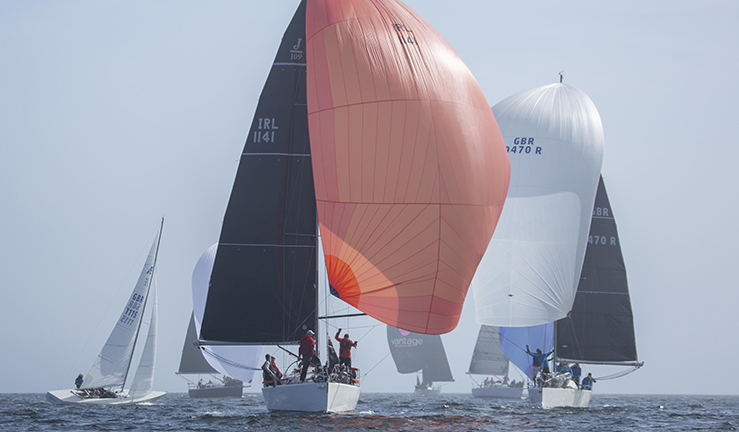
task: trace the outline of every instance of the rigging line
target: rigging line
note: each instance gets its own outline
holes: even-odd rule
[[[230,366],[240,369],[257,371],[261,369],[241,364],[228,359],[213,352],[208,350],[203,349],[202,351],[206,354],[216,359],[221,363]]]
[[[118,297],[123,287],[127,282],[131,272],[138,262],[141,256],[147,249],[147,245],[150,245],[154,242],[150,240],[146,243],[144,245],[130,267],[128,271],[122,280],[116,292],[110,301],[93,330],[86,341],[78,352],[78,354],[68,371],[66,375],[69,376],[71,372],[78,362],[80,357],[85,350],[92,338],[99,328],[104,318],[108,316],[108,312],[115,301]],[[64,388],[64,383],[62,382],[59,388]],[[149,239],[153,238],[150,234]],[[66,381],[65,377],[64,381]]]
[[[364,374],[364,378],[365,378],[378,366],[389,356],[391,355],[392,351],[391,351],[384,357],[375,365],[367,372]]]
[[[627,375],[634,372],[642,367],[641,365],[636,365],[638,366],[635,366],[631,369],[617,373],[601,377],[597,377],[594,379],[599,380],[607,380],[619,378]]]

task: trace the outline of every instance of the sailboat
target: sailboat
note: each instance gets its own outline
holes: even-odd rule
[[[259,369],[261,348],[257,346],[223,346],[203,347],[197,346],[198,336],[207,298],[209,280],[212,270],[218,244],[214,244],[203,253],[195,265],[192,276],[192,288],[193,310],[183,347],[179,370],[177,374],[186,379],[184,375],[211,375],[207,380],[188,381],[188,393],[191,398],[241,397],[243,392],[243,383],[251,383],[255,372]]]
[[[602,162],[604,142],[602,123],[596,107],[586,94],[573,86],[564,83],[541,86],[512,95],[492,107],[500,128],[511,162],[511,180],[508,195],[500,222],[473,282],[477,323],[483,324],[506,328],[524,328],[544,325],[565,318],[572,309],[581,273]],[[560,405],[581,406],[574,388],[558,388],[553,391],[569,394],[560,401],[551,403],[545,394],[542,406]],[[519,341],[515,348],[524,354],[527,343]],[[569,382],[564,380],[561,386],[568,386]]]
[[[421,371],[422,379],[416,377],[415,394],[421,396],[434,396],[441,394],[441,388],[432,384],[436,382],[454,382],[443,344],[439,335],[429,335],[414,333],[387,326],[387,337],[390,350],[398,372],[402,374],[416,373]]]
[[[412,10],[397,0],[302,0],[284,35],[252,121],[224,218],[199,337],[202,345],[295,345],[308,332],[318,328],[318,266],[324,261],[328,280],[328,290],[342,301],[377,320],[405,330],[431,334],[447,333],[457,325],[468,286],[495,228],[504,201],[510,175],[509,164],[495,120],[478,85],[468,68],[434,29]],[[268,411],[353,411],[360,393],[358,377],[348,379],[321,365],[303,383],[291,377],[275,387],[264,387],[262,392]],[[319,232],[323,256],[318,253]]]
[[[475,345],[468,372],[471,375],[479,375],[494,376],[486,379],[483,383],[472,389],[472,396],[482,398],[499,398],[522,399],[525,380],[515,383],[509,380],[510,361],[502,350],[498,327],[482,325]]]
[[[572,312],[568,317],[556,322],[554,326],[554,362],[623,366],[630,368],[612,375],[597,378],[601,380],[615,378],[628,374],[644,366],[637,356],[633,318],[625,267],[615,221],[603,180],[601,175],[592,216],[592,220],[585,259]],[[546,381],[541,388],[529,390],[530,400],[547,408],[562,406],[587,407],[592,391],[577,388],[571,389],[551,388]],[[559,378],[555,375],[549,379],[553,382]]]
[[[156,237],[134,289],[114,328],[80,387],[76,389],[55,390],[47,392],[46,397],[47,401],[58,404],[117,405],[151,402],[164,396],[167,392],[153,391],[154,366],[156,357],[157,313],[155,270],[162,229],[164,220],[162,220]],[[150,315],[149,328],[133,379],[129,380],[141,328],[146,313]]]

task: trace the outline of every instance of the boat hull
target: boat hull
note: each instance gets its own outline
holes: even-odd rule
[[[472,396],[479,398],[498,398],[521,399],[523,396],[523,387],[512,387],[501,385],[500,386],[480,387],[472,389]]]
[[[188,393],[191,398],[222,398],[224,397],[241,398],[243,391],[243,386],[213,386],[215,387],[195,388],[189,388]]]
[[[442,393],[440,388],[424,388],[422,389],[416,388],[414,394],[417,396],[438,396]]]
[[[268,411],[330,412],[340,412],[353,411],[356,407],[361,392],[358,386],[340,383],[317,383],[308,382],[304,383],[280,385],[275,387],[266,387],[261,390]]]
[[[573,407],[584,408],[588,406],[592,392],[589,390],[563,388],[548,388],[529,388],[529,399],[531,403],[538,405],[546,409],[561,407]]]
[[[167,392],[153,391],[141,397],[135,398],[130,398],[127,394],[114,398],[82,398],[76,394],[76,390],[70,389],[50,391],[46,393],[46,401],[57,404],[71,404],[94,405],[121,405],[143,403],[152,402],[164,396]]]

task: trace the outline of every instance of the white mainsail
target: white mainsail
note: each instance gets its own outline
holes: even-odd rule
[[[229,346],[212,346],[202,347],[200,352],[210,366],[220,373],[247,383],[252,381],[254,373],[261,362],[262,346],[246,346],[233,345]],[[208,295],[209,281],[214,262],[218,244],[214,244],[205,251],[197,262],[192,276],[193,316],[197,334],[199,335]]]
[[[146,342],[129,392],[129,396],[135,398],[141,397],[147,394],[153,390],[153,381],[155,368],[156,352],[157,330],[157,300],[156,281],[154,281],[154,286],[150,295],[153,298],[150,322]]]
[[[136,285],[127,303],[107,341],[84,379],[83,388],[90,388],[123,386],[132,358],[136,339],[143,315],[145,305],[153,277],[159,243],[161,235],[162,226],[161,225],[150,250],[143,268]]]
[[[557,83],[528,90],[506,98],[492,108],[499,125],[511,161],[511,180],[507,198],[497,228],[473,280],[477,323],[488,325],[517,327],[538,325],[564,318],[572,308],[584,257],[593,206],[602,162],[604,141],[602,124],[595,105],[586,94],[573,86]]]

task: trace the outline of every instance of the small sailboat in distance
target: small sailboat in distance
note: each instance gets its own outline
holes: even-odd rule
[[[454,381],[443,344],[440,335],[428,335],[415,333],[387,326],[387,336],[389,348],[398,372],[402,374],[416,373],[420,371],[422,379],[417,376],[414,394],[421,396],[434,396],[441,394],[441,387],[432,385],[436,382],[450,382]]]
[[[224,219],[211,278],[205,312],[199,336],[202,344],[296,345],[303,336],[318,329],[318,265],[324,260],[331,294],[383,323],[418,332],[440,334],[451,331],[457,324],[469,284],[497,223],[508,186],[509,164],[497,126],[483,94],[468,68],[437,32],[417,14],[398,0],[303,0],[287,28],[263,90],[245,144]],[[346,375],[321,364],[307,381],[288,379],[281,385],[263,388],[262,393],[268,410],[349,412],[355,408],[360,392],[356,370]],[[319,232],[324,257],[318,257]]]
[[[106,343],[80,385],[75,389],[56,390],[47,392],[46,397],[47,401],[58,404],[113,405],[131,404],[154,401],[167,393],[152,390],[156,355],[157,323],[157,308],[155,272],[159,246],[164,221],[163,219],[138,280],[130,297]],[[146,312],[150,317],[149,328],[133,379],[129,382],[131,367],[134,361],[135,350]]]

